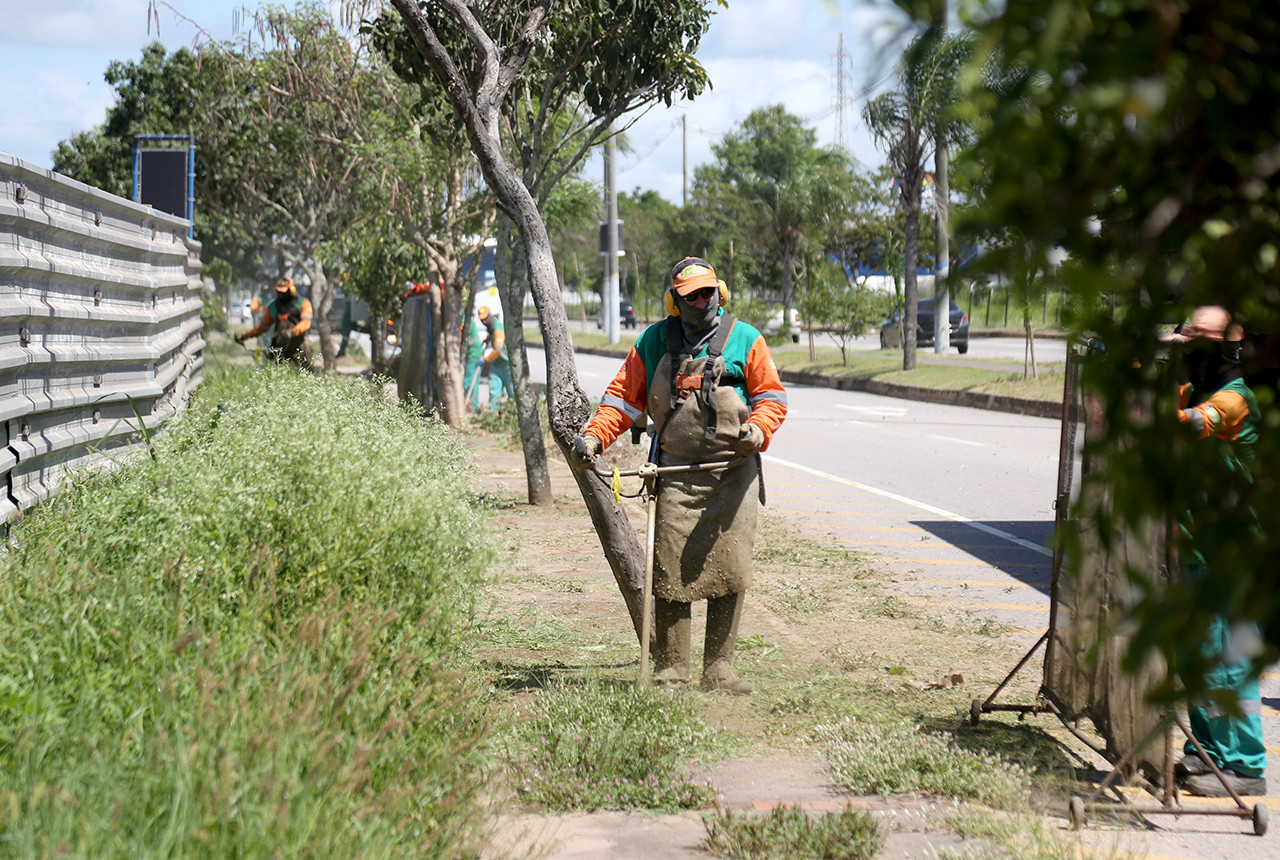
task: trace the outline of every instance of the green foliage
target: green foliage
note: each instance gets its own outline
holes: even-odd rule
[[[157,41],[144,48],[138,61],[111,61],[103,78],[115,91],[115,100],[103,125],[87,132],[78,132],[70,139],[59,143],[53,155],[53,170],[122,197],[131,198],[133,164],[132,149],[134,136],[141,134],[190,134],[202,101],[201,58],[193,51],[181,49],[171,54]]]
[[[127,857],[474,856],[485,727],[466,687],[450,675],[486,554],[475,540],[481,523],[468,502],[464,449],[438,425],[392,403],[374,399],[364,385],[324,380],[282,368],[211,374],[199,396],[155,444],[155,461],[143,457],[108,475],[83,475],[14,529],[0,576],[0,770],[0,836],[13,856]]]
[[[995,755],[955,747],[948,734],[924,732],[908,722],[885,724],[861,722],[851,717],[838,724],[818,728],[816,734],[827,746],[827,753],[835,781],[846,789],[859,793],[887,795],[916,793],[937,794],[957,799],[972,800],[998,809],[1017,810],[1026,808],[1030,786],[1027,771]]]
[[[1266,645],[1260,665],[1280,654],[1280,592],[1273,586],[1280,541],[1273,513],[1280,508],[1280,417],[1274,398],[1280,348],[1280,259],[1275,240],[1280,223],[1280,174],[1272,165],[1280,140],[1280,22],[1244,0],[1225,0],[1178,6],[1154,2],[1091,4],[1074,0],[1031,0],[1010,5],[980,24],[981,44],[1002,62],[1009,87],[984,94],[974,105],[991,119],[976,154],[990,165],[987,215],[994,224],[1015,223],[1032,244],[1028,264],[1045,268],[1060,249],[1070,254],[1061,276],[1072,297],[1072,329],[1096,336],[1107,352],[1084,367],[1084,384],[1099,397],[1108,434],[1086,457],[1108,457],[1109,467],[1090,476],[1109,492],[1112,519],[1102,530],[1138,528],[1144,521],[1170,522],[1193,509],[1196,534],[1185,536],[1178,553],[1185,559],[1194,547],[1206,555],[1208,575],[1150,590],[1141,571],[1134,571],[1140,593],[1129,663],[1138,666],[1153,649],[1161,651],[1173,670],[1162,695],[1173,698],[1178,677],[1191,694],[1199,690],[1208,659],[1199,647],[1210,613],[1260,622]],[[1223,305],[1240,316],[1251,339],[1244,369],[1259,391],[1261,431],[1249,477],[1229,472],[1222,445],[1195,442],[1179,432],[1171,393],[1182,378],[1177,362],[1165,362],[1159,335],[1201,305]],[[1248,511],[1260,512],[1262,528],[1253,528]]]
[[[863,336],[887,316],[893,304],[893,296],[872,289],[860,282],[848,283],[833,262],[820,258],[807,266],[804,281],[804,290],[799,304],[803,319],[827,331],[836,341],[840,348],[842,360],[847,363],[847,345],[852,339]]]
[[[790,860],[869,860],[877,855],[883,843],[883,837],[874,818],[867,811],[848,809],[811,818],[801,809],[778,806],[766,817],[726,812],[703,817],[707,835],[699,847],[718,856],[735,860],[767,860],[772,857]]]
[[[516,715],[509,754],[509,771],[520,798],[549,809],[617,809],[644,808],[670,811],[708,805],[715,793],[710,785],[692,778],[687,770],[691,760],[714,750],[717,736],[703,722],[692,697],[658,689],[605,685],[595,680],[579,685],[554,686],[543,690],[526,713]]]
[[[201,321],[205,331],[210,332],[215,331],[226,332],[228,328],[227,311],[223,306],[221,296],[214,292],[207,292],[202,295]]]
[[[857,201],[859,188],[849,159],[837,149],[816,146],[816,133],[778,104],[754,111],[712,148],[716,161],[698,168],[695,175],[695,199],[710,232],[721,244],[738,237],[757,254],[758,275],[734,270],[731,288],[740,293],[749,286],[754,291],[777,293],[786,308],[793,307],[792,285],[797,261],[806,247],[824,247],[832,225],[843,223]],[[728,247],[717,247],[718,252],[727,266]],[[739,259],[735,249],[733,268],[739,268]],[[695,246],[707,243],[706,233]]]

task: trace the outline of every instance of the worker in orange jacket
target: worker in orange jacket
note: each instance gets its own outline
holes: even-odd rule
[[[312,355],[307,336],[312,324],[313,310],[310,300],[300,297],[292,278],[282,277],[275,283],[275,298],[266,306],[259,324],[234,338],[240,344],[272,330],[271,345],[268,352],[277,363],[289,362],[305,368],[311,368]]]
[[[728,465],[711,470],[662,475],[657,483],[654,559],[654,682],[682,685],[691,681],[690,632],[691,602],[708,600],[701,689],[739,694],[751,693],[753,685],[734,671],[732,664],[745,593],[752,581],[752,556],[760,491],[760,451],[766,448],[787,414],[786,393],[762,333],[724,311],[729,291],[706,260],[687,257],[675,265],[664,301],[668,317],[643,331],[613,381],[608,385],[597,412],[573,443],[571,454],[574,467],[589,468],[599,454],[647,411],[651,427],[658,427],[652,459],[660,466],[727,461]]]

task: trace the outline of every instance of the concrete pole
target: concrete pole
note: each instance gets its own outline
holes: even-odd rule
[[[687,115],[683,115],[681,120],[682,126],[682,206],[687,207],[688,185],[687,139]]]
[[[946,354],[949,350],[950,302],[949,279],[949,187],[948,134],[941,117],[935,117],[935,206],[937,237],[934,302],[935,327],[934,348],[936,354]],[[947,39],[949,7],[947,0],[941,2],[939,46]]]
[[[610,344],[617,344],[620,340],[619,309],[619,282],[616,177],[616,157],[615,140],[612,134],[606,139],[604,163],[605,167],[606,223],[606,244],[604,292],[604,316]]]

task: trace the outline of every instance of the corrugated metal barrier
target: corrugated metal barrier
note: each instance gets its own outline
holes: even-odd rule
[[[143,442],[142,428],[151,433],[183,406],[202,373],[201,270],[198,245],[187,238],[188,222],[100,191],[0,152],[0,435],[0,470],[6,489],[0,496],[0,522],[52,495],[68,472],[108,464]]]

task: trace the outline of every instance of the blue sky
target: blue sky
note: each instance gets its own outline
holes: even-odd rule
[[[682,162],[681,118],[685,116],[690,180],[695,166],[711,159],[710,147],[755,108],[780,103],[816,131],[822,144],[837,141],[836,54],[841,34],[850,59],[846,61],[846,134],[851,154],[869,167],[883,162],[861,123],[862,93],[890,70],[881,48],[893,39],[894,27],[884,5],[845,0],[730,0],[729,8],[717,11],[698,55],[711,75],[713,90],[693,101],[655,108],[638,120],[629,132],[631,151],[619,155],[618,180],[619,189],[654,188],[670,201],[680,202]],[[157,38],[173,51],[202,39],[200,29],[217,38],[229,38],[244,22],[246,4],[223,0],[71,0],[0,0],[0,55],[0,92],[5,93],[0,133],[0,150],[48,168],[55,145],[75,132],[101,124],[113,95],[102,76],[111,60],[137,60],[144,46]],[[602,175],[598,160],[586,167],[591,177]]]

